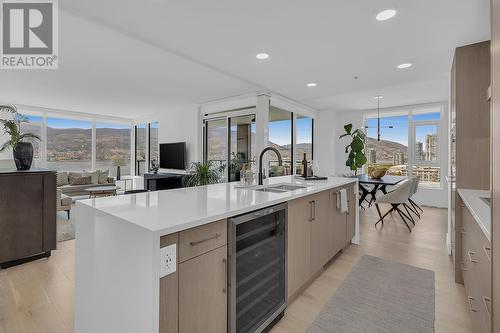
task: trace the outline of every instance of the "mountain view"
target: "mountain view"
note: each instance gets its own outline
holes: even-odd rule
[[[393,164],[393,152],[399,152],[403,153],[406,159],[408,155],[408,147],[400,143],[392,141],[384,140],[379,141],[375,138],[367,137],[366,142],[366,153],[368,158],[371,149],[375,149],[376,153],[376,162],[379,164]]]

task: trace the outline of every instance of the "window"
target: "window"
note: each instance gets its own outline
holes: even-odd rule
[[[367,167],[376,166],[388,168],[388,174],[399,175],[406,175],[408,164],[408,115],[401,115],[395,116],[381,117],[380,122],[380,134],[381,140],[378,142],[377,123],[377,118],[368,118],[366,122],[366,133],[367,135],[366,150],[368,160]]]
[[[130,175],[130,146],[131,142],[130,138],[131,132],[131,127],[126,125],[113,124],[107,123],[96,123],[96,169],[105,170],[110,170],[110,176],[116,176],[116,165],[120,164],[121,171],[121,175]]]
[[[47,168],[66,171],[75,171],[90,170],[92,166],[92,122],[88,121],[73,120],[56,118],[47,118]]]
[[[441,181],[441,173],[439,147],[439,127],[440,113],[433,110],[424,109],[414,111],[413,118],[413,133],[415,145],[414,148],[414,164],[412,168],[412,175],[420,178],[421,184],[430,187],[440,187]]]
[[[366,144],[367,166],[382,166],[388,168],[388,174],[405,176],[410,175],[419,177],[422,185],[430,187],[441,187],[441,169],[439,128],[441,119],[441,106],[433,106],[425,108],[420,108],[403,111],[398,111],[393,115],[389,113],[383,114],[380,120],[381,142],[377,141],[377,118],[373,115],[366,116],[366,126],[367,140]]]
[[[42,117],[36,116],[24,116],[28,122],[21,122],[20,127],[20,131],[23,135],[23,133],[31,133],[36,135],[41,138]],[[34,160],[35,166],[41,159],[41,145],[39,140],[33,139],[26,140],[33,144],[34,152]]]
[[[295,154],[296,162],[296,174],[302,174],[303,168],[302,162],[305,153],[306,161],[311,161],[313,158],[313,129],[314,121],[312,118],[298,115],[296,118],[296,150]]]
[[[158,164],[159,162],[159,151],[158,132],[158,122],[154,122],[149,124],[149,155],[150,167],[151,165],[151,161],[155,160]]]
[[[291,174],[292,156],[292,119],[293,114],[291,112],[277,108],[278,107],[270,106],[268,130],[269,136],[268,145],[277,149],[281,154],[283,161],[283,166],[279,167],[278,158],[273,154],[268,154],[268,160],[269,176],[271,177]]]
[[[148,138],[147,134],[148,126],[147,124],[136,125],[135,128],[135,173],[140,176],[147,172],[146,158],[147,154],[147,148]]]

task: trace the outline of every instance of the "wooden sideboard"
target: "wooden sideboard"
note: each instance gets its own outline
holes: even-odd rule
[[[33,169],[28,171],[6,170],[0,170],[0,267],[5,268],[32,260],[50,256],[51,251],[56,249],[56,173],[52,171],[39,169]]]

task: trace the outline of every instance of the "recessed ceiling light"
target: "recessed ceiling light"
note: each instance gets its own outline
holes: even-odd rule
[[[256,56],[256,58],[260,60],[264,60],[269,58],[269,54],[265,53],[258,53]]]
[[[412,67],[413,64],[411,63],[405,63],[398,65],[397,68],[400,69],[404,69]]]
[[[394,9],[387,9],[380,12],[376,15],[376,19],[379,21],[383,21],[388,20],[392,18],[396,15],[397,11]]]
[[[376,95],[378,96],[374,96],[374,99],[383,99],[383,96],[381,95]]]
[[[317,83],[311,82],[306,84],[308,88],[309,87],[316,87],[317,85]]]

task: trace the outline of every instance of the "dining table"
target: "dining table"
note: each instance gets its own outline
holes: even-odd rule
[[[361,192],[359,199],[359,205],[362,206],[362,204],[370,194],[369,207],[376,199],[376,195],[378,191],[380,191],[385,194],[387,194],[387,186],[394,186],[404,181],[408,177],[404,176],[386,175],[380,178],[372,178],[365,174],[359,174],[352,177],[358,178],[359,188]],[[371,189],[366,186],[373,185]]]

